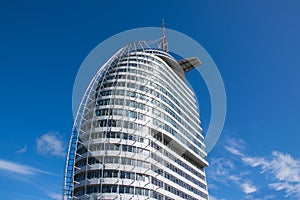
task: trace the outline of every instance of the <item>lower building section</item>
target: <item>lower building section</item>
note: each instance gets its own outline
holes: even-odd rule
[[[117,132],[115,127],[95,129],[89,145],[83,143],[79,143],[76,158],[73,195],[74,199],[151,199],[172,200],[185,199],[196,200],[208,198],[205,174],[203,169],[203,165],[200,158],[198,164],[195,159],[192,164],[187,152],[181,152],[175,142],[169,142],[169,138],[162,133],[150,128],[146,131],[144,129],[140,131],[127,129],[127,132],[121,131]],[[83,140],[86,137],[82,136]]]

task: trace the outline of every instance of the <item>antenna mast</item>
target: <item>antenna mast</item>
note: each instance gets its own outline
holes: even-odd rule
[[[166,35],[166,31],[165,27],[164,18],[162,21],[162,34],[161,45],[161,49],[166,52],[168,52],[168,47]]]

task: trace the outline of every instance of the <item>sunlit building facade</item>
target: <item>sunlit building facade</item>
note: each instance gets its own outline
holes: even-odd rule
[[[183,59],[178,61],[167,52],[166,48],[150,48],[146,42],[135,42],[122,48],[106,63],[101,67],[91,82],[82,100],[74,125],[68,152],[64,184],[63,199],[80,199],[84,200],[93,199],[142,199],[177,200],[182,199],[197,200],[208,199],[207,183],[204,169],[207,165],[204,139],[200,125],[199,114],[195,94],[186,84],[185,73],[199,65],[200,61],[196,58]]]

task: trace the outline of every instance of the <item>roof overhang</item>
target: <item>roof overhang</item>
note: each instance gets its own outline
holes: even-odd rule
[[[190,58],[186,58],[179,60],[178,61],[179,64],[182,68],[184,72],[188,72],[196,67],[201,65],[202,64],[200,60],[196,57],[192,57]]]

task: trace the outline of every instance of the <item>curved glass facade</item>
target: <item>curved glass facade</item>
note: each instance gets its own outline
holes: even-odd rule
[[[208,166],[203,138],[195,96],[179,73],[181,69],[176,60],[169,54],[161,50],[145,48],[133,48],[129,45],[120,50],[109,62],[102,66],[92,81],[83,99],[73,130],[74,134],[71,138],[66,169],[64,199],[155,199],[168,200],[189,199],[193,200],[208,199],[207,185],[205,176],[204,167]]]

